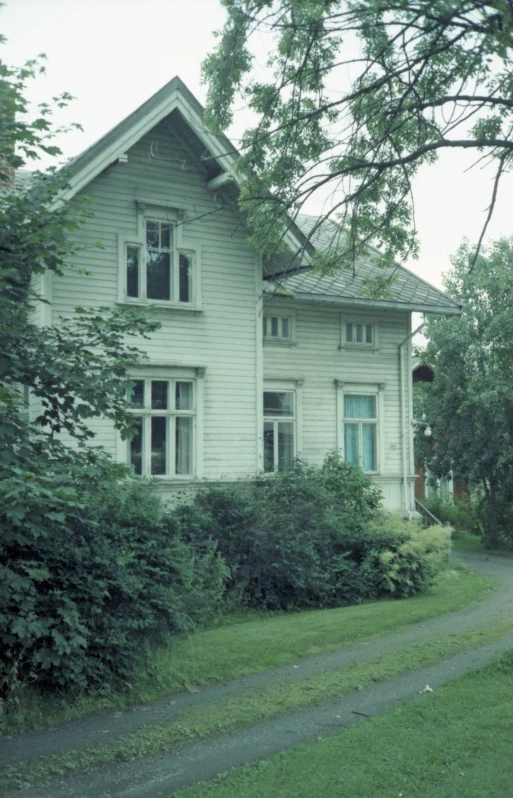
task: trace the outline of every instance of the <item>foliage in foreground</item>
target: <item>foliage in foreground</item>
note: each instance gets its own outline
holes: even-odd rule
[[[436,442],[428,461],[429,469],[439,478],[453,472],[455,480],[467,483],[473,499],[477,504],[476,521],[482,527],[487,548],[497,548],[501,537],[513,536],[513,517],[511,509],[513,501],[513,239],[499,239],[482,253],[471,269],[475,251],[467,244],[463,244],[453,259],[453,268],[445,279],[446,288],[462,306],[461,317],[431,318],[428,328],[429,341],[425,354],[426,361],[434,366],[434,381],[423,386],[424,402],[428,419],[432,425]]]
[[[65,468],[51,475],[26,472],[0,482],[0,522],[3,532],[0,542],[0,650],[0,676],[2,691],[13,702],[20,684],[36,684],[40,689],[88,688],[128,677],[145,652],[145,643],[192,628],[192,624],[208,620],[218,610],[223,593],[226,570],[212,543],[206,543],[199,554],[182,540],[175,524],[146,483],[114,482],[116,468],[93,458],[82,463],[80,479],[75,472],[66,477]],[[25,515],[15,519],[8,509],[23,504]],[[54,488],[57,476],[60,488]]]
[[[36,60],[14,69],[0,61],[0,296],[0,622],[0,692],[15,701],[18,684],[31,682],[43,687],[90,685],[128,674],[141,650],[141,639],[182,629],[216,603],[221,591],[223,568],[208,548],[199,559],[159,517],[160,510],[153,499],[130,493],[132,489],[119,483],[126,470],[112,465],[106,455],[85,445],[93,436],[87,420],[98,415],[110,420],[123,438],[130,437],[133,417],[128,413],[129,366],[143,357],[132,344],[135,335],[145,337],[159,326],[136,311],[76,308],[72,319],[53,318],[50,325],[39,324],[46,301],[41,295],[48,275],[58,278],[72,267],[77,248],[72,238],[88,214],[84,204],[59,202],[68,177],[65,169],[32,174],[29,187],[17,189],[13,183],[14,171],[44,154],[57,156],[62,153],[50,143],[56,132],[52,124],[52,105],[43,103],[33,112],[25,98],[26,82],[44,69]],[[53,99],[54,107],[66,105],[71,98],[66,94]],[[27,419],[26,395],[32,399],[32,420]]]
[[[214,538],[231,571],[230,590],[240,599],[254,606],[274,609],[347,605],[387,595],[405,597],[420,592],[431,583],[447,548],[447,532],[440,529],[425,531],[412,524],[379,512],[380,495],[368,476],[333,454],[328,454],[321,469],[298,460],[292,471],[259,481],[252,487],[210,488],[201,492],[192,506],[184,506],[179,510],[181,526],[187,539],[198,545]]]
[[[224,130],[231,124],[233,109],[242,103],[251,109],[254,122],[242,137],[241,171],[246,181],[241,195],[241,209],[250,215],[256,246],[267,255],[278,246],[288,225],[287,214],[292,216],[315,195],[316,204],[327,208],[324,214],[343,226],[344,235],[335,234],[320,264],[327,268],[353,263],[369,242],[382,246],[389,257],[415,255],[418,248],[414,210],[414,178],[420,167],[434,163],[440,152],[465,149],[487,158],[496,178],[492,193],[491,215],[500,177],[512,167],[513,149],[511,137],[513,78],[511,67],[513,8],[509,1],[473,2],[466,0],[407,0],[393,4],[386,0],[223,0],[227,19],[216,46],[203,65],[203,76],[208,85],[207,114],[212,126]]]

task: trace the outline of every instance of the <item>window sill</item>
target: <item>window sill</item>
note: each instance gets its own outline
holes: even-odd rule
[[[203,309],[201,305],[195,305],[191,304],[170,302],[166,301],[153,300],[131,299],[125,298],[122,300],[118,300],[117,304],[122,306],[131,307],[155,308],[160,310],[175,311],[194,313],[202,313]]]
[[[361,352],[364,351],[368,351],[375,352],[379,351],[379,346],[375,345],[367,344],[340,344],[338,347],[339,350],[348,350]]]
[[[284,347],[288,348],[295,347],[298,345],[296,341],[275,339],[277,340],[269,339],[265,338],[263,341],[264,346],[269,346],[273,347],[275,346],[280,347]]]

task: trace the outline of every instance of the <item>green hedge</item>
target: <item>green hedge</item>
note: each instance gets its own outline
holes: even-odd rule
[[[427,535],[415,524],[387,516],[379,511],[380,492],[360,470],[343,461],[335,454],[329,454],[320,469],[298,460],[290,472],[260,480],[252,487],[210,488],[199,493],[194,503],[176,510],[184,537],[196,547],[214,539],[230,570],[231,575],[228,587],[231,595],[251,605],[273,609],[340,606],[386,595],[407,596],[423,590],[431,583],[438,568],[442,554],[447,551],[447,531],[438,530]]]

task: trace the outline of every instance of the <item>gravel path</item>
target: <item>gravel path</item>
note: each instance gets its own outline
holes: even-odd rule
[[[380,683],[342,697],[240,730],[149,758],[117,764],[82,776],[65,779],[43,788],[5,794],[24,798],[55,798],[91,795],[100,798],[151,798],[168,797],[173,791],[226,770],[280,751],[307,740],[380,713],[419,692],[427,683],[434,687],[488,661],[499,654],[513,647],[513,635],[462,654],[419,671]],[[378,639],[333,652],[298,660],[298,666],[287,665],[193,693],[180,694],[141,708],[92,716],[66,724],[54,730],[28,734],[1,741],[0,766],[98,744],[143,727],[167,720],[189,707],[260,688],[271,683],[325,672],[352,662],[360,662],[450,634],[487,627],[510,615],[513,602],[513,559],[468,554],[461,558],[480,573],[497,581],[498,589],[480,604],[417,624]]]

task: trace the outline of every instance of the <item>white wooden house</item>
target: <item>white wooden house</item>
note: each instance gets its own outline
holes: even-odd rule
[[[237,153],[225,137],[214,135],[203,124],[201,106],[179,79],[175,78],[73,162],[67,199],[86,193],[94,213],[80,232],[80,243],[100,242],[103,249],[85,248],[73,262],[85,270],[53,279],[49,272],[39,288],[50,304],[40,304],[40,322],[46,325],[72,313],[76,305],[98,306],[114,304],[157,307],[161,328],[144,344],[149,361],[134,368],[134,412],[140,432],[129,444],[121,441],[108,421],[95,421],[96,442],[121,461],[131,463],[136,473],[156,477],[166,495],[203,481],[237,481],[286,467],[297,453],[319,464],[329,450],[339,449],[346,458],[360,463],[382,489],[386,508],[412,512],[414,479],[411,374],[411,311],[456,314],[460,309],[450,298],[399,266],[387,300],[366,298],[363,280],[376,273],[375,252],[358,266],[356,278],[348,271],[322,279],[305,266],[278,274],[248,246],[248,232],[237,210]],[[300,216],[285,235],[291,253],[303,246],[315,219]],[[326,245],[337,231],[329,221],[304,249]]]

